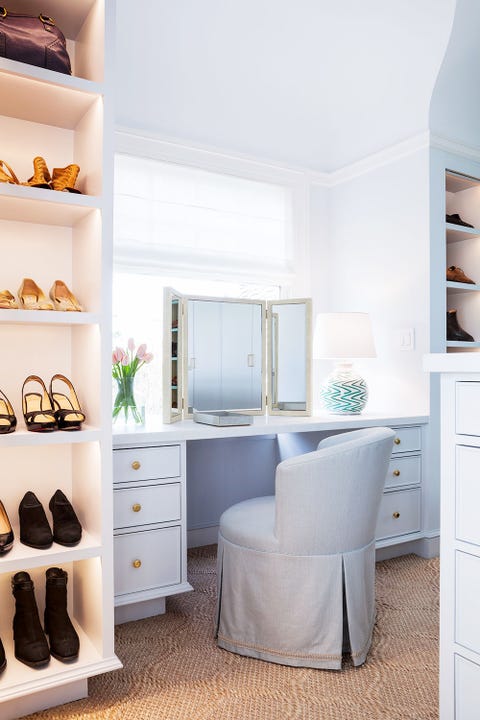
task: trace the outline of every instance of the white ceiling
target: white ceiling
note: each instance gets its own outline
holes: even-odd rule
[[[128,0],[117,0],[116,124],[219,149],[320,171],[332,171],[429,128],[430,100],[451,30],[457,0],[228,0],[149,0],[135,5]]]

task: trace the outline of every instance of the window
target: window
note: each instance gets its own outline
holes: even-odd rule
[[[117,154],[115,162],[114,225],[113,342],[123,347],[132,336],[137,345],[145,341],[155,360],[142,368],[135,380],[136,401],[145,405],[147,415],[161,414],[163,303],[163,287],[170,286],[183,293],[208,296],[276,299],[287,293],[294,273],[293,212],[293,193],[291,187],[125,154]]]

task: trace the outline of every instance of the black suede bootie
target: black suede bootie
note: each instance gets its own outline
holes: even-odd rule
[[[68,577],[67,572],[59,568],[53,567],[46,570],[46,602],[44,618],[45,633],[49,636],[50,649],[51,655],[61,661],[69,661],[74,660],[78,657],[79,649],[79,638],[68,615],[67,608],[67,583]]]
[[[34,584],[27,572],[19,572],[12,577],[12,589],[16,605],[13,626],[15,657],[22,662],[31,667],[37,668],[47,664],[50,659],[49,647],[41,625],[34,593]]]
[[[49,504],[49,508],[52,514],[53,520],[53,537],[54,541],[62,545],[69,547],[77,545],[80,541],[82,533],[82,528],[75,512],[71,504],[68,499],[62,491],[58,489],[52,497]]]
[[[19,507],[20,533],[20,541],[24,544],[37,549],[45,549],[50,547],[53,541],[53,537],[43,506],[33,492],[28,491],[21,500]]]
[[[2,642],[0,638],[0,673],[4,671],[7,663],[4,648]]]
[[[466,341],[471,342],[475,339],[459,325],[457,317],[457,310],[447,310],[447,340],[454,341]]]

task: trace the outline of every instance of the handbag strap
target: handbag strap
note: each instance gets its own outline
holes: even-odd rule
[[[44,26],[46,25],[55,26],[55,23],[56,24],[54,19],[41,13],[40,13],[38,17],[38,19],[42,22]],[[8,13],[6,7],[4,6],[0,6],[0,19],[2,19],[6,17]]]
[[[6,17],[7,13],[6,7],[0,6],[0,18],[2,18]]]

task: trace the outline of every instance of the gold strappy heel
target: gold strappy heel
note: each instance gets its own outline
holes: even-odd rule
[[[79,303],[75,296],[64,282],[60,280],[56,280],[50,290],[49,294],[56,310],[61,311],[76,311],[80,312],[84,310]]]
[[[80,191],[74,188],[80,169],[80,167],[76,164],[71,164],[64,168],[54,168],[52,172],[52,180],[51,185],[55,191],[66,191],[80,194]]]
[[[20,302],[22,308],[28,310],[54,310],[53,304],[49,302],[43,292],[31,278],[24,278],[18,292],[18,295]]]
[[[8,290],[0,290],[0,309],[17,309],[18,305],[12,293]]]
[[[3,182],[11,184],[20,184],[18,179],[11,167],[4,161],[0,160],[0,182]]]
[[[50,183],[51,181],[51,177],[45,160],[40,156],[38,156],[33,159],[34,174],[28,181],[21,184],[23,185],[48,189],[51,189]]]

